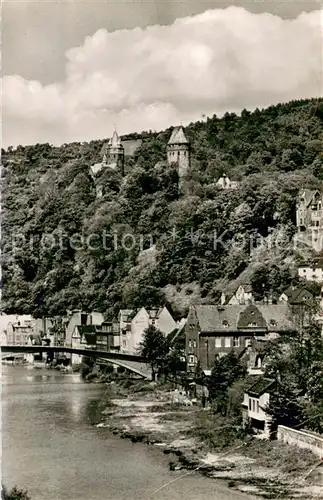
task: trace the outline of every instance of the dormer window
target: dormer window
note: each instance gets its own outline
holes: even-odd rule
[[[270,325],[273,326],[277,326],[277,322],[275,320],[271,319],[270,321]]]
[[[222,324],[224,327],[228,327],[229,326],[229,322],[227,320],[223,320]]]
[[[257,323],[252,322],[248,324],[248,327],[257,327]]]

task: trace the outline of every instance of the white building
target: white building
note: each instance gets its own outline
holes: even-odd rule
[[[297,240],[313,248],[316,252],[320,252],[323,248],[323,193],[319,190],[301,189],[298,196],[296,211],[296,223],[298,232],[297,236]]]
[[[225,174],[223,174],[218,180],[216,183],[217,186],[221,189],[237,189],[239,186],[239,182],[230,180],[230,178]]]
[[[270,401],[270,394],[275,385],[275,380],[262,377],[249,387],[249,389],[244,393],[243,410],[243,419],[245,424],[248,422],[254,430],[262,434],[264,437],[269,438],[271,430],[271,417],[266,412],[266,408]]]
[[[129,310],[121,310],[119,315],[120,327],[120,351],[124,353],[136,354],[138,348],[143,339],[144,331],[150,326],[154,326],[162,332],[166,336],[177,328],[177,324],[176,322],[166,307],[162,307],[154,309],[147,309],[143,307],[136,312]]]
[[[298,269],[298,274],[299,278],[303,279],[303,280],[315,282],[319,283],[323,283],[323,260],[321,259],[322,260],[317,260],[317,262],[309,263],[305,263],[299,266]]]
[[[251,285],[240,285],[235,289],[230,291],[226,291],[222,292],[221,299],[221,305],[245,305],[253,302],[253,298],[252,289]]]

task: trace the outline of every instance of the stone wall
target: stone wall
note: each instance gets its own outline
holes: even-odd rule
[[[297,430],[287,427],[279,425],[277,433],[277,439],[284,442],[288,444],[294,445],[300,448],[308,449],[314,454],[323,459],[323,435],[316,434],[308,431],[302,430]]]

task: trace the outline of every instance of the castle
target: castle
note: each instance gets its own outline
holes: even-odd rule
[[[91,174],[94,176],[98,174],[104,168],[108,168],[119,171],[123,177],[124,175],[124,160],[125,154],[124,147],[121,142],[120,138],[115,130],[112,137],[109,141],[108,144],[103,147],[103,157],[102,162],[96,164],[91,167]]]
[[[125,160],[125,156],[132,156],[135,150],[141,144],[141,140],[137,141],[122,141],[115,130],[111,139],[103,146],[102,151],[103,158],[101,162],[91,166],[90,173],[94,179],[101,173],[103,169],[111,169],[120,173],[124,178],[125,174],[124,166]],[[178,126],[173,129],[172,133],[167,145],[167,163],[170,165],[175,165],[177,169],[179,178],[179,190],[181,193],[184,189],[184,182],[190,167],[191,160],[190,155],[190,143],[186,136],[182,126]],[[102,186],[97,186],[97,197],[102,196]]]
[[[302,189],[299,193],[296,209],[296,222],[298,234],[298,239],[314,249],[317,253],[323,251],[323,193],[319,190]]]

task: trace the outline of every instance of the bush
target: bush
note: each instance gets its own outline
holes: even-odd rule
[[[2,485],[1,498],[3,500],[31,500],[31,499],[26,491],[18,489],[16,486],[12,488],[8,493],[7,489],[3,486]]]

